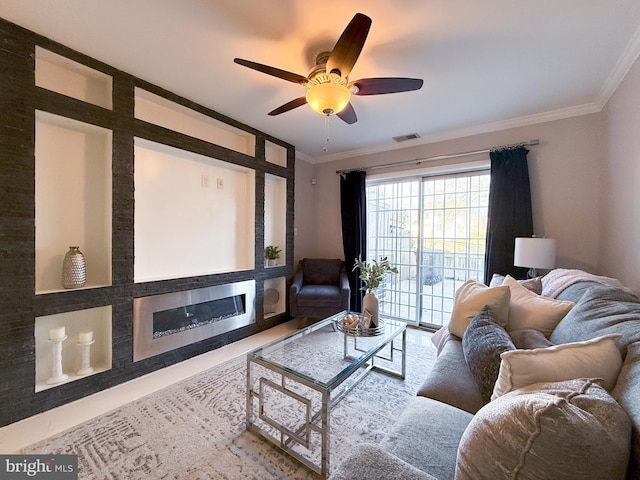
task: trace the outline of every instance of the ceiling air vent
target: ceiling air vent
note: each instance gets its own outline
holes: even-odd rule
[[[393,140],[398,143],[419,138],[421,137],[416,133],[413,133],[409,134],[392,137]]]

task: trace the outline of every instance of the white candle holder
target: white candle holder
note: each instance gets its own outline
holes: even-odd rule
[[[77,371],[77,375],[81,376],[91,374],[94,370],[90,363],[90,346],[96,341],[94,340],[91,341],[86,343],[82,343],[78,342],[77,344],[81,351],[81,368]]]
[[[49,339],[49,341],[52,345],[52,376],[45,383],[50,385],[57,384],[65,381],[68,379],[68,375],[63,373],[62,368],[62,342],[68,338],[66,335],[63,338]]]

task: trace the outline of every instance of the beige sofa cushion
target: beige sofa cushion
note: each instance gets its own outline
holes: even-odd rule
[[[546,337],[550,336],[554,329],[573,307],[574,303],[567,301],[563,301],[541,296],[534,293],[520,284],[518,281],[507,275],[502,285],[510,287],[510,301],[508,318],[508,322],[506,328],[509,332],[525,328],[533,328],[543,333]]]
[[[604,386],[609,392],[613,389],[622,365],[622,358],[616,345],[617,335],[608,335],[583,342],[577,342],[530,350],[514,350],[506,351],[501,354],[501,362],[498,377],[492,395],[493,400],[513,390],[535,383],[561,381],[584,377],[604,379]]]
[[[510,289],[506,286],[494,287],[490,287],[473,280],[469,280],[460,286],[456,292],[450,321],[448,325],[449,331],[458,337],[462,338],[467,327],[476,314],[485,306],[489,306],[493,312],[496,323],[502,326],[506,326],[508,319],[509,311]]]
[[[631,428],[628,416],[616,401],[594,379],[576,379],[563,382],[532,385],[507,394],[491,402],[478,411],[462,436],[457,453],[456,480],[502,479],[535,480],[553,480],[596,479],[621,480],[625,478],[629,456]]]

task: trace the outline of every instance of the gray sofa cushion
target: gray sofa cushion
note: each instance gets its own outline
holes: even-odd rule
[[[461,409],[470,413],[475,413],[485,404],[477,384],[465,360],[462,346],[462,342],[460,338],[452,334],[446,337],[433,367],[428,373],[424,382],[418,391],[417,395],[440,401]]]
[[[640,342],[636,342],[628,346],[626,358],[614,389],[612,395],[626,411],[629,416],[632,427],[631,454],[630,459],[628,477],[629,479],[640,480]]]
[[[457,446],[465,429],[473,417],[471,414],[446,404],[423,397],[414,397],[409,403],[391,430],[380,444],[380,448],[396,456],[417,468],[441,480],[453,478],[455,470]]]
[[[609,334],[618,334],[622,336],[617,342],[623,357],[626,353],[626,348],[629,344],[640,340],[640,299],[634,295],[621,289],[602,286],[596,286],[588,289],[575,306],[558,325],[549,338],[552,343],[557,344],[588,340],[597,337]]]
[[[616,401],[592,379],[577,379],[563,382],[535,384],[507,394],[491,402],[477,413],[464,433],[459,446],[455,480],[503,479],[538,480],[558,480],[591,479],[624,480],[627,468],[631,430],[628,416]]]
[[[340,290],[337,286],[327,285],[304,285],[299,291],[297,295],[297,305],[303,307],[334,307],[339,308],[341,304],[341,295]]]
[[[397,457],[374,445],[366,444],[360,444],[354,450],[330,476],[330,480],[387,480],[391,479],[396,480],[439,480],[434,477],[416,468]]]
[[[501,361],[500,354],[508,350],[514,350],[515,346],[506,330],[495,321],[490,307],[485,306],[472,320],[465,331],[462,341],[464,357],[474,379],[480,390],[484,403],[489,403],[498,375]]]

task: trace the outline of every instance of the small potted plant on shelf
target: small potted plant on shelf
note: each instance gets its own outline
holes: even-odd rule
[[[385,275],[389,273],[398,274],[398,269],[390,264],[387,256],[368,262],[363,261],[359,258],[355,260],[353,270],[359,269],[360,273],[359,277],[365,285],[360,289],[366,292],[363,298],[363,315],[370,315],[371,319],[371,326],[378,327],[378,300],[374,292],[379,287],[383,280]]]
[[[267,266],[276,266],[276,260],[280,257],[281,249],[277,246],[270,245],[265,248],[265,257],[267,261]]]

